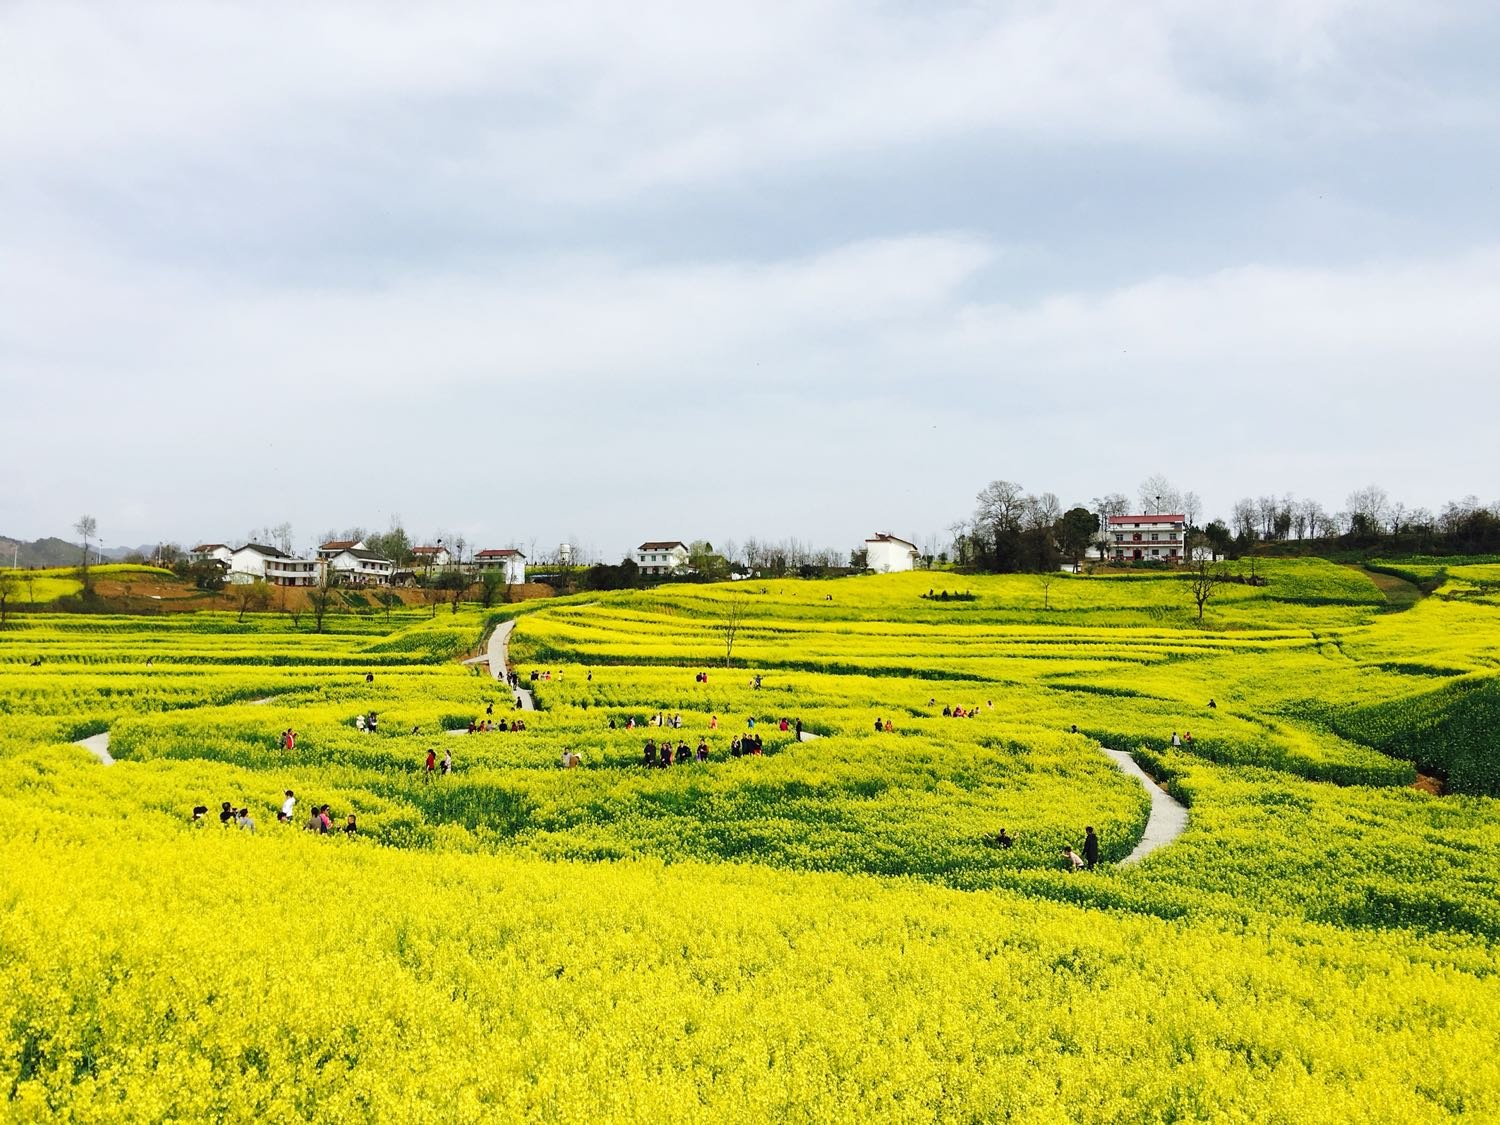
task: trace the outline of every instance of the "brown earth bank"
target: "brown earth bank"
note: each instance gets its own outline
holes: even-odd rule
[[[144,573],[124,576],[99,576],[92,584],[95,602],[87,608],[99,612],[149,615],[210,610],[240,613],[244,586],[227,585],[220,592],[198,590],[191,582],[165,575]],[[367,586],[337,586],[336,612],[384,610],[378,596],[393,595],[401,607],[449,606],[453,592],[415,588]],[[299,612],[309,609],[309,587],[270,586],[269,605],[262,609],[249,608],[246,612]],[[517,584],[497,593],[493,606],[554,596],[553,587],[540,583]],[[31,612],[77,612],[77,605],[66,602],[22,607]],[[476,584],[463,593],[464,603],[479,603],[480,587]]]
[[[1418,790],[1436,796],[1441,796],[1445,794],[1445,784],[1441,779],[1419,773],[1416,780],[1412,783],[1411,787]]]

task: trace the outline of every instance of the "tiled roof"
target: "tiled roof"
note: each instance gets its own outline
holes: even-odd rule
[[[681,547],[686,549],[686,545],[679,541],[649,541],[641,544],[637,550],[668,550],[674,547]]]
[[[354,548],[357,540],[330,540],[320,545],[320,550],[337,550]]]
[[[508,557],[515,556],[524,557],[519,550],[511,548],[503,549],[487,549],[477,552],[475,558],[481,558]]]
[[[200,544],[192,548],[192,553],[200,553],[221,548],[228,549],[226,544],[218,543],[207,543]]]
[[[915,545],[905,540],[888,533],[878,533],[865,541],[868,543],[874,543],[883,542],[896,543],[916,549]]]
[[[1159,514],[1146,514],[1111,516],[1108,521],[1110,525],[1144,523],[1167,523],[1186,522],[1185,514],[1175,513],[1161,513]]]
[[[249,543],[239,548],[240,551],[247,550],[252,550],[264,556],[275,558],[287,558],[291,557],[284,552],[276,548],[259,544]]]

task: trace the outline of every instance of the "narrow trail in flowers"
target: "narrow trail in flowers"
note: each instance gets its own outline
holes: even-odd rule
[[[1188,809],[1159,786],[1135,762],[1128,753],[1103,747],[1104,752],[1113,760],[1119,769],[1138,779],[1150,797],[1151,808],[1143,835],[1135,848],[1118,866],[1129,866],[1139,862],[1153,852],[1178,838],[1186,829],[1188,821]]]
[[[491,674],[496,680],[503,680],[508,671],[508,640],[515,627],[515,620],[502,622],[493,630],[488,641],[488,661]],[[514,691],[522,710],[535,710],[535,702],[530,690],[518,687]]]
[[[106,766],[114,764],[114,760],[108,749],[110,738],[110,733],[106,731],[78,740],[74,744],[84,748]]]

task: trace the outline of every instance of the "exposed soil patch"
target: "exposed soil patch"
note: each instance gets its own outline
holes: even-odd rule
[[[1441,796],[1445,794],[1445,785],[1441,779],[1419,773],[1416,780],[1412,783],[1411,787],[1434,796]]]

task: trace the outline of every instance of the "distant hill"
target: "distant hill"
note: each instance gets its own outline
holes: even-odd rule
[[[49,567],[77,565],[81,561],[82,549],[81,544],[53,537],[43,538],[28,542],[0,535],[0,566]],[[134,548],[125,547],[106,548],[102,554],[107,560],[119,560],[134,551],[146,555],[155,551],[155,545]]]

